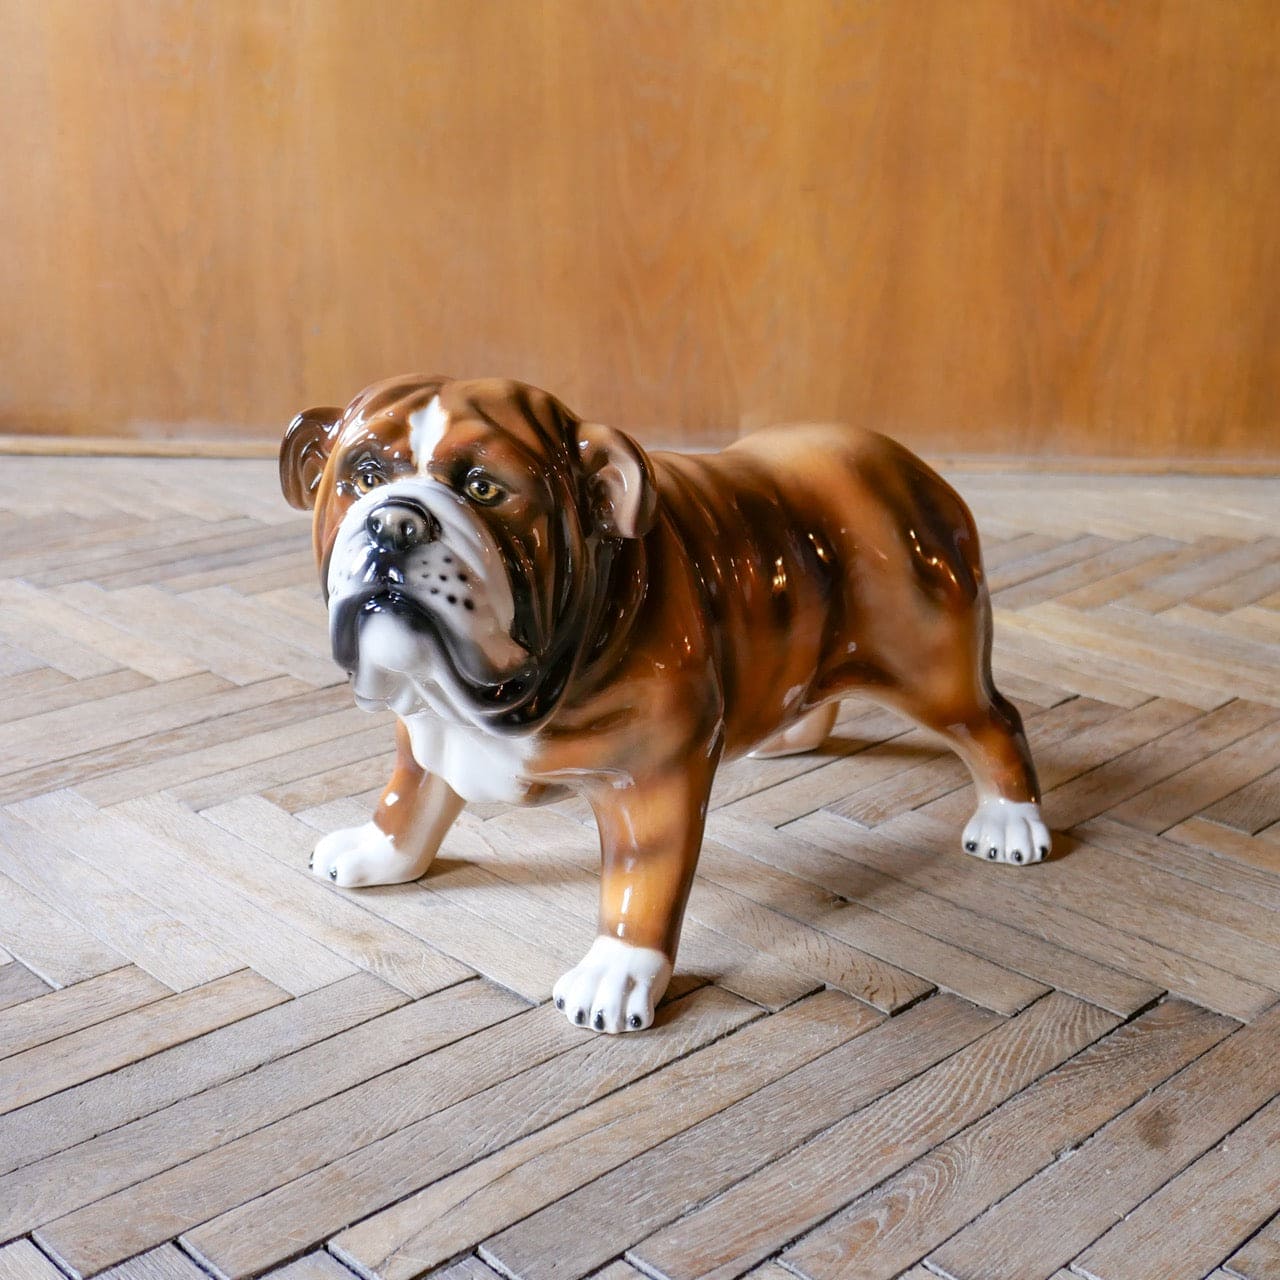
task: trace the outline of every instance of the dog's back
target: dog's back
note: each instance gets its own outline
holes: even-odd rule
[[[877,433],[835,425],[770,429],[748,436],[718,454],[651,454],[664,511],[700,579],[719,643],[718,662],[725,695],[727,750],[743,751],[808,709],[856,686],[871,694],[915,672],[940,634],[939,615],[970,614],[981,592],[981,564],[974,522],[963,502],[941,478],[901,445]]]

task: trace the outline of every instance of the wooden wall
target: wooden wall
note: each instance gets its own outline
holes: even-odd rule
[[[656,435],[718,441],[766,420],[837,416],[880,426],[931,452],[1239,458],[1280,455],[1280,5],[1274,0],[643,0],[0,0],[0,432],[271,437],[299,406],[344,399],[373,378],[408,369],[515,375],[554,389],[582,413]]]

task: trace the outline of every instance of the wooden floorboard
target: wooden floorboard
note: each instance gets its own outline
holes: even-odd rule
[[[590,943],[598,885],[594,824],[580,800],[528,811],[478,805],[464,813],[424,882],[367,891],[339,891],[306,870],[311,846],[331,826],[363,820],[391,761],[390,724],[357,711],[330,654],[304,519],[284,506],[265,460],[10,458],[0,508],[0,1280],[274,1278],[281,1280],[572,1280],[732,1280],[1279,1280],[1280,1253],[1280,481],[1239,477],[1068,476],[967,470],[955,477],[986,535],[998,682],[1021,707],[1039,763],[1056,856],[1037,868],[987,867],[957,848],[973,799],[965,772],[936,740],[878,707],[849,702],[825,748],[808,756],[726,764],[718,778],[676,978],[653,1031],[604,1039],[569,1026],[548,1002],[552,982]]]

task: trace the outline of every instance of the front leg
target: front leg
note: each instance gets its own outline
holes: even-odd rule
[[[684,911],[701,843],[711,783],[719,750],[690,752],[688,761],[624,788],[607,788],[591,796],[602,846],[602,870],[598,937],[582,961],[556,983],[554,1003],[573,1023],[610,1033],[647,1028],[670,979],[678,945]]]
[[[466,803],[441,777],[424,771],[414,758],[408,733],[402,721],[397,721],[397,759],[393,774],[382,795],[372,820],[358,827],[336,830],[317,843],[310,865],[314,873],[345,887],[403,883],[419,878],[428,870],[448,830]]]

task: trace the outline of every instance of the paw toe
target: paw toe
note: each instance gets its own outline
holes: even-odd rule
[[[1049,833],[1039,814],[1038,805],[1000,800],[990,800],[982,803],[965,828],[962,839],[965,851],[986,861],[1022,866],[1038,862],[1047,856],[1051,845]]]
[[[659,952],[631,946],[609,938],[598,939],[582,963],[561,978],[553,990],[553,1003],[575,1024],[608,1034],[641,1029],[652,1023],[654,1005],[665,989],[671,966]]]

